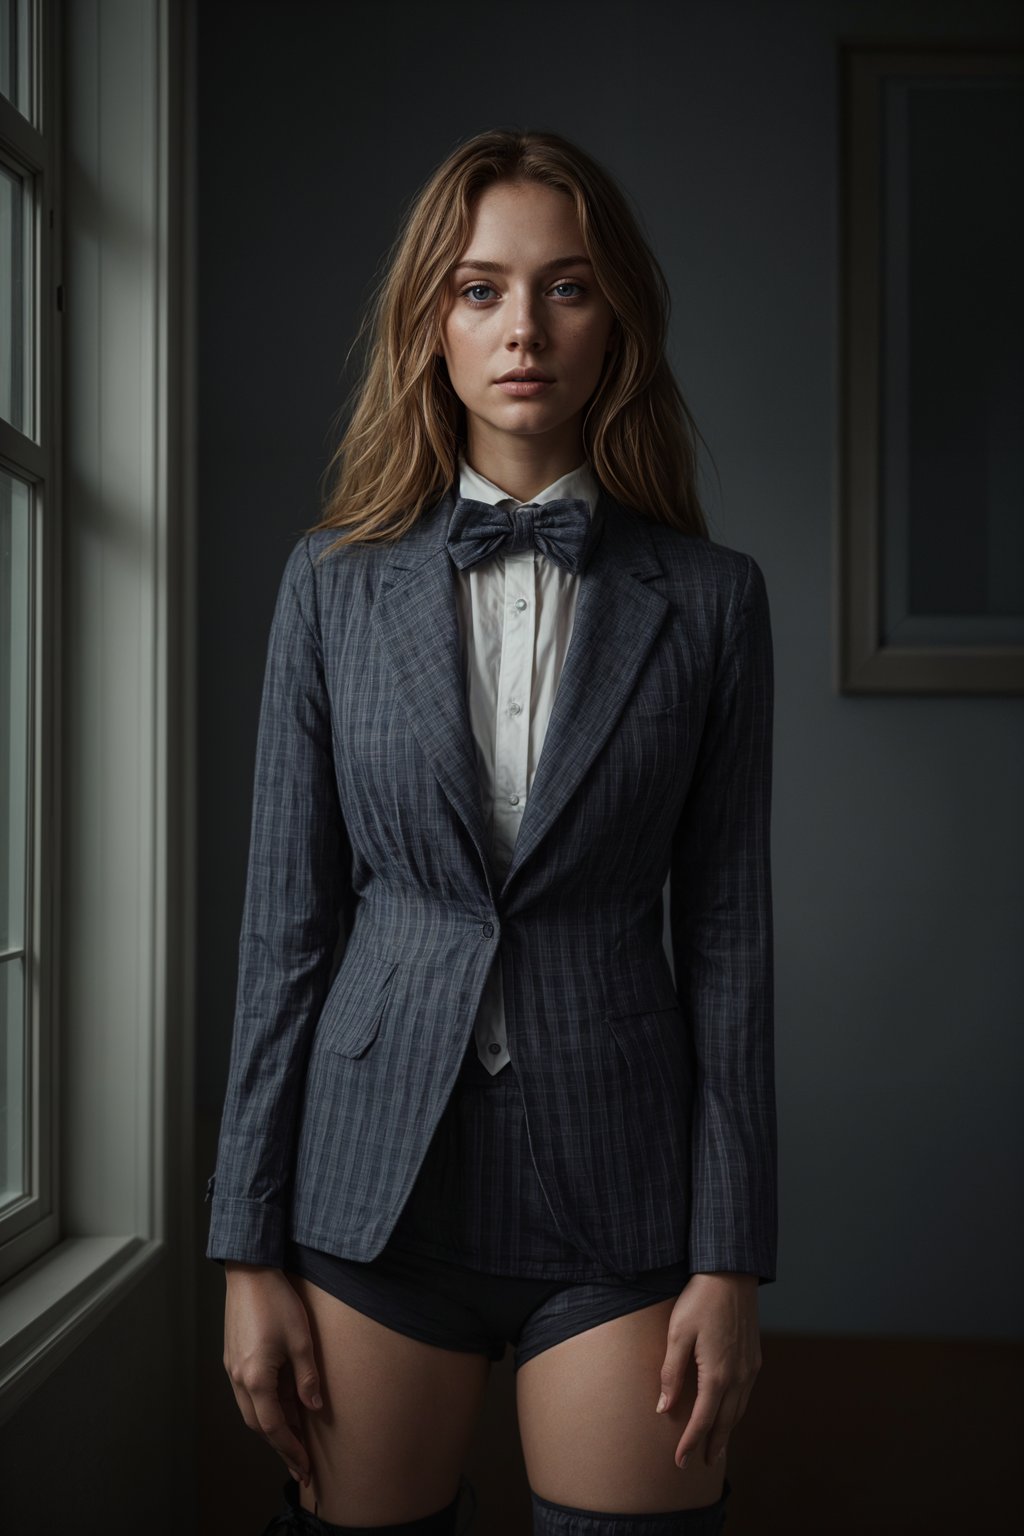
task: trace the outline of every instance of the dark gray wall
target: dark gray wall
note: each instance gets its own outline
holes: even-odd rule
[[[610,167],[633,197],[674,291],[673,363],[722,478],[705,478],[713,538],[753,553],[765,571],[773,608],[777,678],[774,842],[781,1189],[780,1280],[760,1295],[764,1325],[814,1331],[1000,1335],[1020,1332],[1021,1172],[1022,705],[1019,699],[837,697],[831,685],[837,436],[837,41],[841,37],[991,38],[1021,27],[1017,5],[740,0],[481,9],[448,3],[219,3],[199,5],[200,721],[199,1097],[206,1157],[220,1112],[232,1017],[259,691],[273,597],[290,542],[316,515],[330,421],[343,396],[342,367],[364,301],[407,199],[458,139],[489,125],[552,127],[577,140]]]

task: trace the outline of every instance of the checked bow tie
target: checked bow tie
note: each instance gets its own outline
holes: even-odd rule
[[[533,547],[571,573],[578,574],[584,569],[596,539],[598,531],[587,500],[579,498],[555,498],[541,504],[530,503],[509,509],[477,500],[458,497],[451,515],[446,543],[452,559],[461,570],[499,553],[510,553]]]

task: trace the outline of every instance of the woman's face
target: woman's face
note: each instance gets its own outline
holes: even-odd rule
[[[568,195],[537,183],[491,184],[478,197],[469,241],[449,279],[449,308],[443,324],[441,346],[453,388],[466,407],[469,457],[523,450],[511,439],[530,439],[541,457],[563,456],[574,466],[580,453],[583,411],[598,383],[615,324],[613,310],[596,283],[584,247],[574,204]],[[502,388],[497,381],[510,370],[537,368],[551,381],[535,394],[518,395]]]

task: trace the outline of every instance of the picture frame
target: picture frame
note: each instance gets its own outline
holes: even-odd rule
[[[1024,52],[1016,45],[900,46],[889,42],[840,44],[840,415],[836,681],[839,693],[1024,693],[1024,170]]]

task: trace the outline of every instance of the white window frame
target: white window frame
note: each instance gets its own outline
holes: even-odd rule
[[[52,615],[56,612],[60,506],[60,338],[59,313],[61,210],[59,164],[60,106],[56,64],[55,9],[52,0],[35,0],[27,9],[29,49],[27,116],[0,96],[0,138],[5,160],[24,172],[33,192],[26,222],[25,280],[28,342],[26,361],[31,385],[23,431],[0,418],[0,466],[31,486],[26,603],[32,626],[27,637],[29,728],[27,750],[24,1052],[21,1166],[26,1193],[0,1215],[0,1282],[7,1279],[54,1243],[56,1237],[54,1135],[54,983],[56,940],[53,875],[56,864],[53,701],[57,672]],[[25,34],[19,36],[19,54],[26,50]]]
[[[33,0],[61,66],[44,90],[44,101],[62,106],[60,183],[53,245],[64,266],[45,275],[41,324],[56,318],[56,288],[62,286],[63,376],[49,410],[64,407],[44,468],[51,477],[36,550],[35,594],[42,631],[35,661],[43,704],[36,747],[35,943],[40,949],[35,1060],[53,1101],[32,1165],[34,1208],[31,1221],[0,1249],[0,1423],[11,1414],[146,1273],[170,1264],[176,1327],[189,1348],[198,1206],[193,1148],[192,941],[187,919],[194,882],[194,645],[192,374],[191,220],[184,182],[191,172],[191,0]]]

